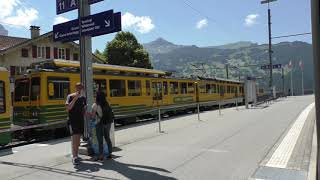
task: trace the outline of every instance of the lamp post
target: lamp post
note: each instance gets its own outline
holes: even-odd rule
[[[270,3],[278,0],[264,0],[260,2],[262,3],[260,4],[266,4],[267,2],[268,6],[268,26],[269,42],[269,61],[270,67],[273,67],[272,60],[272,41],[271,24],[271,16]],[[272,92],[273,80],[272,74],[273,68],[270,68],[270,77],[269,86],[270,92],[270,96],[272,96]]]

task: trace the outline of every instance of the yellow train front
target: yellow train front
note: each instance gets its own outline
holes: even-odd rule
[[[9,73],[5,68],[1,67],[0,68],[0,145],[5,145],[11,142],[11,133],[7,130],[10,130],[11,126],[11,108],[10,103],[11,105],[10,83],[9,78]]]
[[[162,71],[147,69],[117,66],[102,64],[94,64],[94,90],[100,89],[106,93],[107,98],[113,109],[118,123],[127,123],[136,121],[137,118],[156,115],[160,106],[163,110],[162,113],[168,113],[183,110],[191,110],[196,108],[197,101],[201,102],[203,106],[209,106],[216,105],[219,100],[223,100],[225,104],[233,104],[235,98],[239,98],[243,97],[243,84],[239,82],[216,79],[204,79],[200,80],[188,79],[181,79],[166,77],[166,72]],[[16,77],[15,84],[14,107],[14,124],[24,126],[42,124],[47,124],[43,128],[48,128],[66,127],[67,114],[64,105],[68,94],[74,91],[75,84],[80,81],[79,66],[78,62],[59,60],[54,60],[38,64],[27,74]]]

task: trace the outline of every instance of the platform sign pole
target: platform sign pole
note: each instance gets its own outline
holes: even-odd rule
[[[159,133],[162,133],[161,126],[161,110],[159,105],[158,107],[158,115],[159,129]]]
[[[221,93],[220,95],[219,98],[220,96],[219,101],[219,115],[221,115]]]
[[[79,28],[80,36],[80,71],[81,81],[84,86],[85,90],[85,96],[87,99],[87,111],[91,112],[91,107],[94,101],[93,100],[93,78],[92,57],[92,41],[90,36],[83,36],[81,32],[82,29],[81,24],[81,20],[82,18],[90,15],[90,6],[88,2],[88,0],[79,0],[79,8],[78,12],[79,18],[79,24],[80,30]],[[88,127],[88,123],[89,123],[87,118],[85,118],[84,140],[89,138]]]
[[[320,159],[320,4],[319,0],[311,0],[311,7],[312,27],[312,35],[313,53],[314,73],[315,97],[316,117],[316,121],[317,141],[317,162],[316,167],[317,165],[316,176],[316,180],[320,179],[319,174],[320,176],[320,165],[319,167]]]
[[[197,105],[198,119],[198,121],[202,121],[200,119],[200,105],[198,101]]]
[[[236,110],[238,111],[239,110],[238,107],[238,97],[236,97]]]

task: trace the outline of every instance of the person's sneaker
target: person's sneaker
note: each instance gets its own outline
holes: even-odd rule
[[[73,165],[79,165],[79,159],[77,158],[73,158],[72,161]]]
[[[98,160],[99,162],[103,162],[104,160],[104,156],[102,155],[100,156],[99,156]]]
[[[107,159],[112,159],[113,157],[112,153],[111,155],[110,153],[107,157]]]

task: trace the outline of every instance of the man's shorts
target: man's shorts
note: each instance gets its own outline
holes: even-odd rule
[[[80,120],[76,121],[70,121],[68,124],[69,129],[70,133],[70,135],[83,135],[84,131],[84,121]]]

